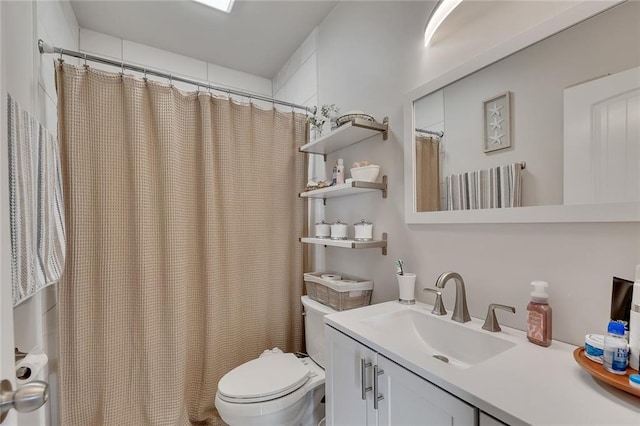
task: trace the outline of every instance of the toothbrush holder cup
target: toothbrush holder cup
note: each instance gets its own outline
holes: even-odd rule
[[[402,304],[415,304],[415,287],[416,273],[406,273],[406,272],[402,275],[396,274],[399,288],[399,302]]]

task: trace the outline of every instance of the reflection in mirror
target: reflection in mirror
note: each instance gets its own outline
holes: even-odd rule
[[[640,25],[640,1],[624,3],[539,42],[423,97],[414,101],[416,212],[527,206],[547,206],[563,204],[586,204],[640,201]]]

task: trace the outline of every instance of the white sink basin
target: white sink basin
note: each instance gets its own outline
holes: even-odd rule
[[[398,345],[405,346],[405,350],[421,353],[426,357],[432,357],[453,366],[460,368],[468,368],[487,360],[515,346],[513,342],[499,337],[495,334],[476,328],[472,328],[471,323],[462,324],[451,321],[450,316],[444,317],[436,317],[424,309],[412,308],[373,316],[361,320],[362,324],[371,328],[371,332],[384,334],[388,338],[395,340]]]

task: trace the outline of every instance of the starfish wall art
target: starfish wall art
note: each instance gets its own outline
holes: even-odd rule
[[[483,102],[484,138],[483,146],[485,154],[486,153],[511,147],[510,120],[510,92],[506,92]]]

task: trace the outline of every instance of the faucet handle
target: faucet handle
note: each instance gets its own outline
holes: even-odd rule
[[[509,311],[515,314],[516,310],[514,307],[500,304],[489,304],[488,310],[486,318],[482,328],[483,329],[493,332],[497,332],[502,331],[500,327],[495,314],[495,309],[500,309]]]
[[[433,309],[431,312],[432,314],[441,316],[447,314],[442,299],[442,292],[438,290],[430,288],[424,288],[423,291],[431,292],[436,294],[436,298]]]

